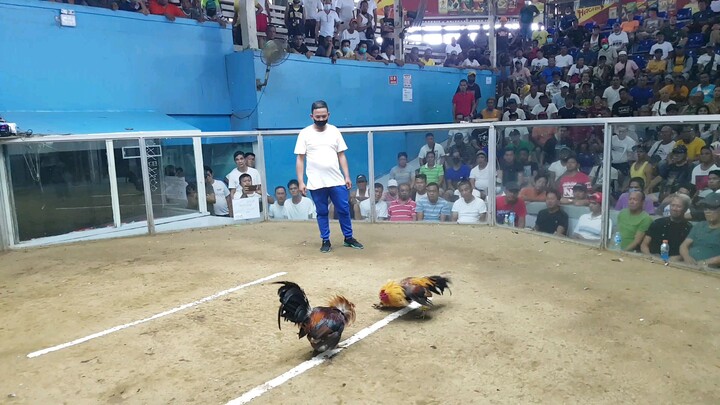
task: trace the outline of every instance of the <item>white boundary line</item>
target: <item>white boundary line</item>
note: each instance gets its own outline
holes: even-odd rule
[[[367,337],[397,319],[415,309],[421,306],[414,302],[408,306],[389,315],[372,325],[361,330],[349,338],[339,344],[337,348],[317,355],[311,359],[306,361],[277,377],[262,384],[257,386],[236,399],[230,401],[225,405],[241,405],[246,404],[264,394],[270,390],[277,387],[326,361],[353,344]]]
[[[34,358],[56,351],[74,346],[121,330],[157,319],[207,302],[229,294],[247,287],[262,283],[280,276],[287,274],[287,272],[279,272],[269,276],[247,283],[236,286],[192,302],[188,303],[143,319],[121,325],[77,339],[72,341],[55,346],[30,353],[26,356],[29,358]]]

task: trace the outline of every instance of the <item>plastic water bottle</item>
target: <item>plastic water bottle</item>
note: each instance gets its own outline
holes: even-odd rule
[[[668,240],[663,240],[660,249],[660,254],[661,258],[665,264],[666,265],[668,265],[669,261],[669,245]]]
[[[504,225],[508,225],[509,223],[509,215],[507,212],[504,217],[503,225],[504,223]]]
[[[620,232],[616,232],[614,236],[614,249],[617,250],[622,250],[621,246],[622,240],[622,238]]]
[[[515,219],[516,215],[514,212],[510,212],[509,215],[508,222],[508,226],[513,227],[515,226]]]

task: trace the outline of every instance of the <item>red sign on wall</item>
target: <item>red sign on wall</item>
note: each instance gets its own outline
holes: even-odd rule
[[[389,85],[397,85],[398,83],[398,76],[394,75],[390,75],[389,78]]]

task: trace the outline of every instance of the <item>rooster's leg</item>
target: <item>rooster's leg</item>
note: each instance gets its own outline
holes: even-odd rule
[[[419,308],[420,314],[415,317],[421,319],[425,320],[426,316],[426,312],[431,308],[427,306],[422,306]]]

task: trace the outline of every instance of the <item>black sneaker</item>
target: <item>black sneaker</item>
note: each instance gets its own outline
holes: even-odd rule
[[[329,240],[323,240],[320,250],[321,253],[327,253],[331,251],[331,244]]]
[[[356,249],[364,249],[364,246],[354,238],[350,237],[352,238],[345,238],[344,241],[344,246],[346,247],[350,247]]]

